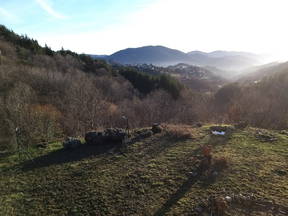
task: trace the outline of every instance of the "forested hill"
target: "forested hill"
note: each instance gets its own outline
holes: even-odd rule
[[[136,106],[144,107],[152,103],[157,104],[158,98],[166,98],[169,103],[175,103],[180,98],[183,87],[177,80],[167,74],[159,74],[155,75],[147,74],[131,68],[119,65],[115,67],[109,64],[105,60],[93,59],[89,56],[84,54],[78,54],[69,50],[52,51],[48,46],[42,47],[38,44],[37,40],[31,39],[27,36],[19,36],[4,26],[0,26],[0,47],[1,53],[0,78],[1,130],[0,139],[1,145],[13,145],[14,128],[19,127],[25,129],[31,144],[44,140],[49,140],[69,134],[75,135],[94,128],[105,126],[122,126],[121,116],[126,115],[135,120],[132,125],[137,126],[147,124],[135,115],[134,110]],[[45,117],[49,120],[51,124],[43,126]],[[150,124],[153,119],[146,119]]]

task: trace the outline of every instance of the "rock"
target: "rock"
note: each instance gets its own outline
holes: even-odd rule
[[[197,213],[202,213],[204,211],[202,207],[196,207],[195,210]]]
[[[82,145],[80,140],[76,139],[77,138],[68,137],[63,143],[64,150],[65,149],[73,149],[77,148]]]
[[[122,143],[128,135],[125,130],[117,128],[109,128],[102,131],[96,132],[98,131],[92,132],[94,131],[86,133],[85,138],[86,144],[90,145],[99,146],[109,144],[115,145],[118,144],[122,144]]]
[[[213,177],[217,177],[219,174],[217,171],[213,171],[212,174]]]
[[[288,136],[288,131],[287,130],[284,130],[280,131],[280,134]]]
[[[280,176],[286,176],[288,173],[288,172],[284,170],[280,170],[278,169],[274,171],[276,172],[275,173]]]
[[[128,135],[125,130],[117,128],[109,128],[104,130],[104,139],[106,143],[115,144],[122,144],[122,141],[124,141],[125,137],[129,136]]]
[[[103,132],[99,132],[94,131],[86,133],[85,137],[85,141],[87,145],[103,145],[104,143],[104,136]]]
[[[193,172],[194,171],[188,173],[190,174],[190,175],[194,177],[195,177],[199,174],[195,171]]]
[[[271,134],[260,131],[257,131],[256,136],[260,141],[265,142],[272,142],[277,141],[277,138]]]
[[[160,124],[154,123],[152,127],[152,129],[151,129],[154,134],[161,133],[163,130],[162,126]]]
[[[225,199],[228,203],[231,203],[232,201],[232,197],[228,196],[226,196]]]
[[[135,137],[137,137],[139,139],[144,139],[152,136],[153,134],[152,130],[148,129],[141,129],[143,130],[139,130],[135,132]]]

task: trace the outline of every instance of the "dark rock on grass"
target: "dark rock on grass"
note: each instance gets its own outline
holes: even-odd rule
[[[124,129],[116,128],[109,128],[104,130],[104,134],[105,142],[112,143],[122,143],[122,142],[128,135]]]
[[[148,129],[143,129],[135,131],[134,135],[136,138],[143,139],[147,138],[152,136],[153,134],[152,130]]]
[[[81,141],[75,138],[69,137],[63,142],[63,145],[64,149],[74,149],[80,147],[82,145]]]
[[[260,131],[257,131],[256,135],[257,139],[263,142],[272,142],[277,141],[277,139],[274,135]]]
[[[138,129],[133,131],[131,135],[132,136],[128,138],[130,139],[125,139],[125,143],[127,144],[131,144],[142,140],[150,137],[153,136],[153,133],[151,129],[143,128],[145,129]]]
[[[284,130],[280,131],[280,134],[288,136],[288,131],[287,130]]]
[[[161,133],[163,131],[163,127],[159,124],[158,123],[154,123],[152,126],[152,129],[151,129],[154,134]]]
[[[109,128],[102,131],[96,132],[98,131],[92,132],[94,131],[86,133],[85,138],[86,144],[89,145],[99,146],[109,144],[122,144],[122,143],[128,135],[126,131],[122,129],[116,128]]]
[[[104,134],[105,133],[101,132],[92,131],[85,134],[85,141],[87,145],[103,145],[104,143]]]
[[[278,170],[274,170],[275,173],[280,176],[286,176],[288,173],[288,171],[282,170],[276,169]]]

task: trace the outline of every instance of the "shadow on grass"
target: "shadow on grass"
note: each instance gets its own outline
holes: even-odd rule
[[[27,171],[39,168],[46,167],[53,165],[55,165],[67,163],[75,161],[79,161],[86,158],[93,156],[95,156],[107,153],[111,150],[115,148],[115,145],[95,146],[89,146],[84,144],[79,147],[75,149],[71,150],[61,149],[48,153],[48,154],[37,157],[32,160],[27,161],[22,164],[22,171]]]
[[[198,180],[200,176],[201,175],[196,175],[198,176],[190,176],[180,187],[175,193],[171,195],[169,199],[164,203],[160,209],[158,209],[154,216],[160,216],[164,215],[169,212],[172,206],[177,203]]]
[[[201,181],[201,178],[203,178],[203,171],[199,170],[199,166],[196,173],[199,173],[195,176],[189,176],[189,177],[180,187],[175,193],[171,195],[169,199],[164,203],[160,209],[158,209],[154,216],[160,216],[164,215],[170,211],[174,204],[175,205],[182,197],[186,196],[185,195],[196,182]],[[216,147],[218,145],[226,145],[230,138],[230,136],[221,137],[217,136],[210,136],[207,143],[206,144]],[[196,149],[191,153],[191,156],[195,156],[199,154],[201,151],[201,147],[200,147]],[[214,181],[206,182],[206,186],[214,183],[216,181],[212,180]]]
[[[145,155],[149,155],[150,158],[155,158],[160,154],[168,149],[173,147],[179,144],[179,142],[182,142],[188,140],[186,139],[176,139],[166,135],[161,136],[163,137],[158,137],[158,138],[152,141],[152,143],[148,142],[149,146],[146,146],[146,148],[144,151]],[[153,143],[154,142],[156,143]]]

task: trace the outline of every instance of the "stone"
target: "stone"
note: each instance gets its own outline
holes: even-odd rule
[[[280,131],[280,134],[288,136],[288,131],[287,130],[284,130]]]
[[[85,141],[87,145],[103,145],[104,141],[104,139],[103,132],[92,131],[85,134]]]
[[[81,141],[75,138],[69,137],[63,142],[63,148],[66,149],[74,149],[80,147],[82,145]]]
[[[125,130],[117,128],[109,128],[104,130],[104,139],[106,143],[114,144],[118,143],[117,144],[121,143],[122,145],[122,141],[129,135],[125,132]]]
[[[284,170],[280,170],[278,169],[274,171],[276,172],[275,173],[280,176],[286,176],[288,173],[288,172]]]
[[[256,136],[260,141],[265,142],[272,142],[277,141],[277,138],[271,134],[260,131],[257,131]]]
[[[204,211],[202,207],[196,207],[195,210],[196,212],[201,213]]]
[[[213,177],[217,177],[219,174],[217,171],[213,171],[212,174]]]
[[[232,197],[228,196],[226,196],[225,199],[228,203],[232,202]]]
[[[163,131],[163,127],[159,124],[155,123],[152,125],[152,129],[151,129],[154,134],[161,133]]]
[[[100,146],[108,144],[112,145],[121,144],[122,144],[126,137],[127,139],[128,135],[125,130],[117,128],[109,128],[102,131],[94,131],[86,133],[85,138],[86,143],[87,145]]]
[[[140,139],[144,139],[152,136],[153,134],[152,130],[148,129],[141,129],[143,130],[139,130],[135,132],[135,137],[139,138]]]

